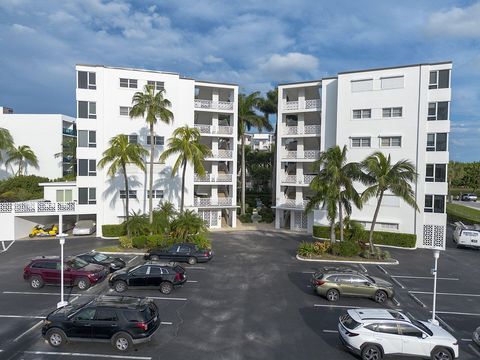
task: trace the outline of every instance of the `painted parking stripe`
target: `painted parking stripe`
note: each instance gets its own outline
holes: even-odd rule
[[[139,256],[134,256],[133,258],[128,261],[128,263],[130,263],[138,257]]]
[[[187,283],[198,283],[198,281],[194,280],[187,280]]]
[[[398,278],[423,279],[433,280],[434,278],[435,277],[418,276],[400,275],[391,275],[392,278]],[[437,277],[437,280],[444,280],[457,281],[460,279],[458,278],[449,278]]]
[[[366,273],[367,271],[367,269],[361,264],[359,264],[359,266],[362,270],[362,271]]]
[[[41,320],[27,330],[18,336],[12,341],[15,342],[16,342],[24,336],[35,329],[36,328],[43,323],[43,320]]]
[[[480,352],[471,344],[469,344],[468,346],[480,359]]]
[[[377,269],[378,267],[384,274],[388,274],[388,273],[381,265],[377,265]]]
[[[148,299],[161,300],[166,300],[183,301],[187,301],[187,298],[183,298],[167,297],[149,297],[151,296],[147,297]]]
[[[323,330],[324,333],[338,333],[338,330]]]
[[[320,304],[314,304],[314,307],[321,307],[338,308],[361,308],[357,306],[338,305],[334,305]]]
[[[54,293],[34,292],[26,292],[8,291],[4,291],[1,293],[6,294],[12,294],[31,295],[39,295],[60,296],[60,293]],[[70,294],[65,293],[65,296],[90,296],[97,296],[93,294],[92,295],[86,294],[78,294],[74,293]]]
[[[475,297],[480,297],[480,294],[461,293],[449,293],[437,292],[437,295],[454,296],[458,296]],[[422,294],[433,295],[433,292],[417,291],[410,291],[411,293]]]
[[[316,272],[312,271],[303,271],[300,273],[307,274],[313,274]]]
[[[467,339],[461,339],[461,341],[467,342],[471,342],[474,340],[470,339],[466,338]]]
[[[398,281],[398,280],[393,277],[391,277],[392,280],[395,284],[403,289],[405,289],[405,286]]]
[[[163,322],[162,320],[161,325],[173,325],[173,323],[171,322]]]
[[[205,267],[195,266],[188,266],[190,267],[184,267],[187,269],[204,270],[206,269]]]
[[[453,315],[457,315],[474,316],[480,316],[480,313],[476,313],[460,312],[441,311],[437,311],[436,309],[436,313],[442,314]]]
[[[59,352],[32,351],[24,351],[23,354],[42,355],[46,355],[69,356],[81,357],[102,358],[124,359],[145,360],[149,360],[153,358],[149,357],[134,356],[120,355],[113,355],[101,354],[81,353]]]
[[[45,319],[45,316],[41,316],[27,315],[0,315],[0,318],[17,318],[34,319]]]

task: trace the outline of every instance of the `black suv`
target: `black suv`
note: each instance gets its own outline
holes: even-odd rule
[[[199,248],[196,244],[188,243],[180,243],[172,245],[170,248],[159,248],[150,250],[145,256],[145,260],[160,260],[158,259],[181,262],[186,262],[191,265],[193,265],[198,262],[205,262],[209,261],[213,257],[213,253],[211,250]]]
[[[164,294],[170,294],[174,286],[180,285],[186,282],[187,278],[184,269],[180,266],[176,265],[172,266],[150,262],[145,263],[145,264],[120,270],[112,274],[109,279],[109,284],[116,292],[125,292],[129,287],[136,288],[153,288],[158,289]]]
[[[102,253],[93,251],[91,252],[78,255],[77,254],[77,258],[80,258],[86,262],[105,266],[105,267],[109,268],[110,272],[113,272],[123,268],[127,265],[124,260],[118,257],[114,258]]]
[[[121,351],[127,351],[132,345],[149,341],[160,325],[158,309],[153,300],[135,297],[117,296],[109,296],[103,295],[83,305],[68,305],[52,312],[47,316],[42,329],[42,334],[52,347],[58,347],[69,341],[100,341],[111,342],[114,348]]]

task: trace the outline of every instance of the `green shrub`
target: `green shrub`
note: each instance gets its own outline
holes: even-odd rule
[[[130,249],[133,248],[132,240],[130,237],[126,236],[120,236],[119,240],[120,246],[121,247],[126,249]]]
[[[145,248],[147,243],[147,236],[143,235],[137,235],[139,236],[135,236],[131,237],[132,244],[134,248],[141,249]]]
[[[132,213],[129,217],[128,221],[126,225],[130,235],[133,236],[146,235],[150,233],[150,225],[148,216],[139,212],[132,211]]]
[[[241,215],[238,216],[239,220],[243,223],[252,223],[251,214],[245,213],[247,214]]]
[[[28,176],[17,176],[13,177],[0,181],[0,200],[3,201],[15,202],[44,198],[44,188],[37,184],[44,182],[48,182],[49,178],[34,176],[36,175],[30,175]]]
[[[112,224],[102,225],[102,232],[103,236],[108,237],[118,237],[126,235],[126,231],[125,224],[123,223],[121,224]]]
[[[211,242],[209,238],[208,240],[207,234],[203,233],[199,233],[201,234],[196,234],[189,237],[188,242],[190,242],[196,244],[199,248],[204,249],[211,249]]]
[[[273,210],[271,208],[263,207],[259,210],[259,214],[262,218],[260,222],[271,223],[273,222],[275,218],[275,214]]]
[[[350,257],[356,256],[359,255],[362,250],[361,247],[358,243],[359,242],[348,240],[347,240],[333,244],[331,250],[332,254],[341,256]]]
[[[299,246],[297,250],[298,255],[309,258],[315,255],[315,247],[314,243],[310,242],[302,241]]]

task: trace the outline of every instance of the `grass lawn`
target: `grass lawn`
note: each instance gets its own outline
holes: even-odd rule
[[[447,214],[451,221],[458,221],[458,220],[469,223],[480,223],[480,211],[466,206],[455,204],[447,203]]]

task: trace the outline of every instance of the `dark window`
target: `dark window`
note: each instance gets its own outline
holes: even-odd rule
[[[51,270],[56,269],[57,269],[57,262],[38,262],[34,264],[33,263],[32,268],[34,268],[51,269]]]
[[[180,246],[179,248],[179,252],[182,253],[188,253],[190,252],[190,248],[186,246]]]
[[[80,311],[75,317],[76,320],[86,321],[90,320],[93,320],[95,315],[95,308],[88,308]]]
[[[96,188],[79,188],[78,196],[78,200],[79,204],[96,204]]]
[[[128,142],[132,144],[137,144],[138,142],[138,135],[134,134],[130,134],[132,135],[128,135]]]
[[[427,164],[426,167],[426,177],[425,181],[428,182],[433,182],[434,180],[434,165],[432,164]]]
[[[350,315],[346,314],[347,315],[342,316],[341,320],[343,325],[348,329],[352,330],[356,328],[360,325],[360,323],[355,321]]]
[[[336,282],[349,284],[352,282],[351,278],[353,277],[350,275],[338,275],[336,279]]]
[[[423,333],[418,329],[413,326],[406,324],[400,323],[398,325],[400,332],[401,335],[417,337],[421,338]]]
[[[136,275],[146,275],[148,267],[146,266],[142,266],[132,271],[131,274]]]
[[[437,133],[436,136],[436,151],[446,151],[447,149],[447,133]]]
[[[393,323],[379,323],[376,331],[378,332],[390,334],[398,334],[398,331],[397,324]]]
[[[127,88],[137,88],[137,81],[136,79],[132,79],[120,78],[120,87]]]
[[[436,164],[435,167],[435,182],[445,182],[446,180],[446,164]]]
[[[147,81],[147,85],[149,86],[153,86],[155,90],[163,90],[164,88],[164,82],[156,81]]]
[[[129,195],[129,199],[132,199],[137,198],[137,191],[135,190],[130,190],[128,191]],[[126,197],[126,191],[124,190],[120,190],[120,194],[119,194],[121,199],[125,199]]]
[[[162,190],[152,190],[153,194],[153,198],[163,198],[164,195],[164,191]],[[147,197],[150,198],[150,192],[151,191],[147,190]]]
[[[88,102],[84,101],[78,101],[78,118],[88,118]]]
[[[88,77],[88,73],[83,71],[78,71],[78,88],[85,89],[87,89]]]
[[[434,195],[434,213],[444,213],[445,211],[445,196],[443,195]]]
[[[431,195],[425,195],[425,201],[424,212],[433,212],[433,196]]]
[[[438,80],[438,88],[448,88],[450,87],[449,84],[450,70],[441,70],[439,71]]]
[[[427,119],[430,121],[435,120],[448,120],[448,116],[449,102],[433,102],[428,104],[428,117]]]
[[[78,162],[78,175],[81,176],[96,176],[96,161],[93,159],[79,159]]]
[[[104,309],[99,308],[96,313],[95,320],[100,321],[115,321],[117,320],[117,316],[115,311],[114,310]]]
[[[429,87],[431,89],[435,89],[437,85],[438,84],[437,79],[438,72],[436,71],[432,71],[430,72],[429,83],[430,84]]]
[[[156,136],[154,137],[155,145],[158,145],[163,146],[164,144],[164,137],[162,136]],[[150,145],[151,143],[151,138],[149,134],[147,137],[147,145]]]
[[[162,273],[162,268],[155,266],[151,266],[150,269],[150,275],[161,275]]]
[[[79,130],[78,133],[78,147],[92,147],[92,148],[96,147],[96,131],[88,130]]]

